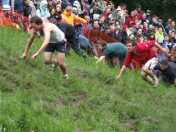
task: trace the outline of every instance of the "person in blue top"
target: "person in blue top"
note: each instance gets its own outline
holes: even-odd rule
[[[103,54],[97,61],[97,63],[101,62],[105,60],[106,60],[112,64],[112,66],[114,66],[119,63],[120,65],[122,64],[125,57],[127,53],[127,47],[123,44],[120,42],[115,42],[113,43],[107,43],[107,45],[103,48],[102,52],[103,50]]]

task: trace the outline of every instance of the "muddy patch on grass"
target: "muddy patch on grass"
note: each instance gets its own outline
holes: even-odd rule
[[[56,107],[61,108],[65,106],[66,104],[66,102],[64,98],[63,97],[59,97],[58,99],[53,102],[53,103]]]
[[[84,77],[82,78],[87,78],[91,76],[89,72],[87,71],[86,71],[79,69],[75,69],[77,76],[82,77],[80,78]]]
[[[74,106],[78,106],[87,99],[88,95],[87,92],[83,91],[75,91],[68,94],[68,102],[69,104]]]
[[[133,119],[129,120],[126,122],[124,124],[125,127],[132,130],[137,131],[137,126],[139,122],[139,120],[137,119],[131,120]]]

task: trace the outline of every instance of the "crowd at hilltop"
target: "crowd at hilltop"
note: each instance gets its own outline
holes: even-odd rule
[[[29,19],[37,15],[45,21],[49,21],[57,25],[60,23],[66,23],[74,27],[74,39],[70,42],[74,43],[73,49],[80,55],[84,57],[88,54],[95,55],[97,60],[97,63],[106,60],[112,64],[113,66],[119,64],[122,68],[116,78],[119,79],[126,68],[135,69],[142,68],[142,76],[144,79],[157,86],[161,77],[168,84],[176,84],[176,23],[172,18],[168,18],[168,20],[164,21],[154,14],[149,10],[144,11],[139,7],[131,11],[128,10],[126,4],[120,4],[116,7],[110,0],[23,0],[0,0],[2,11],[6,13],[10,10],[14,11]],[[67,30],[66,36],[72,38]],[[16,24],[22,23],[24,28],[23,20]],[[25,27],[27,32],[29,27]]]

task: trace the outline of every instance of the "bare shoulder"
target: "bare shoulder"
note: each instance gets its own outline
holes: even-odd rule
[[[44,22],[43,31],[46,32],[50,32],[52,29],[52,25],[50,23],[46,22],[45,24]]]

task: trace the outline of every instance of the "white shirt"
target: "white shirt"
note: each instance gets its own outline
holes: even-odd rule
[[[158,63],[158,58],[155,57],[153,58],[146,62],[146,63],[143,67],[142,69],[145,70],[153,70],[154,68]]]
[[[44,22],[44,34],[45,36],[45,32],[50,32],[50,39],[49,43],[56,43],[64,41],[66,41],[64,32],[59,29],[55,24],[46,22],[45,24]]]

